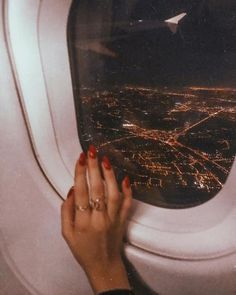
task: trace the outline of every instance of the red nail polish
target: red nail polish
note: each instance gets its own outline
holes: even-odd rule
[[[106,156],[104,156],[103,159],[103,164],[105,168],[105,169],[110,170],[111,168],[111,164],[109,158]]]
[[[86,164],[86,155],[83,151],[80,155],[79,159],[79,163],[82,167],[83,166]]]
[[[128,188],[130,188],[130,181],[129,176],[127,176],[124,178],[125,186]]]
[[[97,152],[95,146],[94,145],[90,145],[89,148],[89,157],[95,159],[96,157]]]
[[[74,188],[73,186],[72,186],[69,191],[67,195],[67,197],[68,199],[71,195]]]

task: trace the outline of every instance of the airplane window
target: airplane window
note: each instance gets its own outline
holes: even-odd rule
[[[126,174],[130,175],[135,197],[146,203],[165,208],[187,208],[202,204],[215,196],[222,188],[230,171],[236,151],[236,34],[236,4],[234,0],[221,1],[169,0],[119,0],[89,1],[82,0],[74,2],[71,8],[68,24],[68,40],[79,136],[82,146],[87,150],[89,143],[94,143],[98,148],[101,156],[108,154],[120,179]]]

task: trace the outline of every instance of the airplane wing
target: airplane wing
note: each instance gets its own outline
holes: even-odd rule
[[[168,27],[171,31],[172,33],[176,33],[178,28],[179,21],[185,17],[187,13],[182,13],[178,15],[169,19],[165,20],[164,23],[157,20],[158,21],[146,21],[140,20],[136,22],[134,26],[128,26],[127,29],[131,32],[142,31],[140,30],[156,29],[163,26],[163,25]],[[96,39],[98,40],[94,40],[79,42],[77,43],[77,47],[83,50],[95,52],[102,55],[108,56],[112,58],[116,58],[117,54],[113,51],[105,46],[101,41],[102,40]],[[127,37],[127,35],[120,35],[122,36],[118,36],[114,37],[114,39],[118,39],[120,38]],[[124,25],[124,23],[121,24]],[[109,37],[108,40],[110,40]]]
[[[164,21],[172,32],[172,33],[176,33],[177,31],[179,21],[185,17],[186,15],[186,13],[182,13],[176,16],[171,18]]]

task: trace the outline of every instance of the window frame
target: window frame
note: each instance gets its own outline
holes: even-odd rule
[[[82,149],[78,138],[73,91],[67,44],[67,24],[72,0],[23,0],[15,2],[7,0],[6,11],[7,41],[20,98],[36,157],[45,175],[63,200],[69,188],[73,182],[74,163]],[[223,188],[215,197],[205,203],[195,207],[184,209],[170,209],[154,207],[137,200],[133,202],[132,213],[128,228],[128,242],[133,245],[159,255],[180,259],[193,260],[206,259],[223,256],[236,251],[236,237],[233,233],[236,220],[236,188],[233,181],[236,176],[236,165],[235,160],[231,171]]]

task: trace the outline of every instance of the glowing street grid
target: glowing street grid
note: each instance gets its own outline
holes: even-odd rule
[[[138,87],[132,86],[117,87],[99,91],[83,87],[80,94],[81,104],[81,114],[86,114],[86,118],[80,122],[80,134],[82,141],[88,144],[92,141],[97,147],[101,155],[108,154],[120,180],[126,174],[130,175],[136,198],[153,205],[169,208],[184,208],[198,205],[214,197],[224,185],[233,163],[236,149],[236,90],[230,89],[190,87],[179,89]]]

